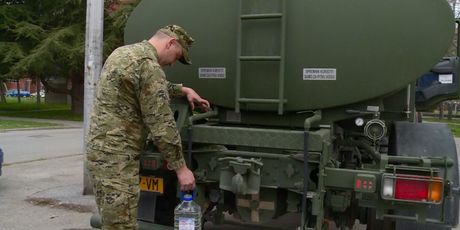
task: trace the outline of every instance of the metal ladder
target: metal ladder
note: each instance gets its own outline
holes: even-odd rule
[[[285,49],[285,41],[286,19],[285,15],[286,7],[286,0],[281,0],[281,13],[246,14],[242,15],[243,1],[245,0],[240,0],[239,12],[240,18],[238,21],[237,30],[237,51],[236,74],[236,85],[235,112],[240,113],[241,103],[273,104],[278,104],[278,114],[282,115],[284,111],[284,104],[288,102],[284,97]],[[261,98],[241,98],[241,63],[246,61],[279,61],[278,93],[278,98],[267,99]],[[266,19],[277,19],[281,20],[280,52],[279,56],[242,56],[242,25],[244,21],[253,20],[264,20]]]

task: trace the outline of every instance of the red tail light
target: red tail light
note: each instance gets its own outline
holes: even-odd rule
[[[402,179],[397,178],[396,181],[395,194],[395,198],[397,199],[414,200],[425,200],[428,198],[429,188],[429,182],[425,181],[421,181]]]

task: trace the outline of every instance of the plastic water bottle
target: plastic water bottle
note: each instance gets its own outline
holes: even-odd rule
[[[174,213],[175,217],[174,230],[201,230],[201,210],[200,206],[193,201],[193,196],[190,194],[185,194],[181,203],[175,208]]]

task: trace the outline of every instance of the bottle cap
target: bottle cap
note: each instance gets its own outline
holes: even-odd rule
[[[183,200],[186,201],[192,201],[193,199],[193,198],[192,194],[186,194],[183,196]]]

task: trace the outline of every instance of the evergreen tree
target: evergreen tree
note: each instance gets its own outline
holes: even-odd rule
[[[62,0],[58,1],[52,0],[7,0],[0,3],[0,79],[21,77],[28,76],[32,78],[38,77],[45,86],[48,91],[70,95],[72,99],[72,111],[77,114],[82,114],[83,110],[85,35],[86,11],[86,0]],[[124,1],[105,0],[104,31],[104,53],[108,54],[115,48],[123,43],[123,29],[129,14],[137,1],[133,1],[129,4],[123,4]],[[71,88],[56,87],[52,81],[58,78],[62,78],[71,83]]]

